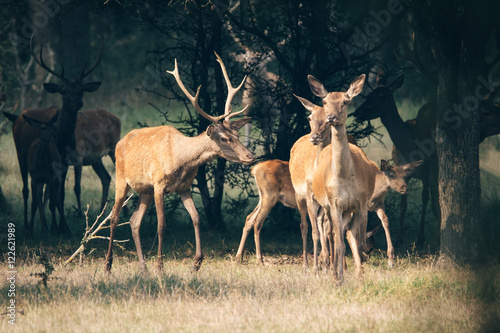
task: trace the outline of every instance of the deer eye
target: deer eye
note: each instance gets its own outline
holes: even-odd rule
[[[228,138],[222,137],[221,136],[220,142],[224,144],[227,144],[229,142]]]

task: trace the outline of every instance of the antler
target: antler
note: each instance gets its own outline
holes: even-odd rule
[[[232,117],[240,114],[246,111],[248,105],[242,110],[232,114],[231,102],[234,96],[241,88],[246,80],[246,75],[240,85],[236,88],[232,87],[231,83],[228,76],[226,69],[221,59],[217,53],[215,54],[220,65],[228,88],[228,95],[226,101],[224,114],[220,116],[216,117],[210,115],[203,111],[198,102],[201,85],[198,87],[195,97],[192,96],[184,85],[180,77],[177,64],[177,60],[175,58],[175,66],[173,71],[165,71],[170,74],[173,75],[182,91],[191,102],[194,107],[199,114],[211,122],[216,123],[223,119],[227,119],[228,120]]]
[[[227,73],[227,71],[223,62],[219,55],[215,52],[214,52],[219,63],[227,85],[228,94],[225,105],[224,116],[227,120],[246,111],[248,105],[240,111],[236,112],[237,113],[232,113],[231,103],[234,96],[242,87],[247,77],[246,74],[239,86],[235,88],[231,85],[231,82]]]
[[[100,49],[99,54],[93,66],[86,72],[85,71],[85,64],[82,70],[82,72],[80,76],[80,79],[82,79],[86,76],[90,74],[100,63],[102,57],[103,47],[103,37],[101,34],[101,38]]]
[[[177,64],[177,60],[175,58],[175,67],[173,71],[165,71],[168,73],[173,75],[182,91],[191,102],[194,107],[199,114],[208,120],[214,123],[218,122],[227,116],[225,114],[218,117],[214,117],[204,112],[199,105],[198,101],[201,84],[198,88],[195,97],[191,95],[184,85],[180,77]]]
[[[64,75],[64,66],[62,69],[62,73],[60,74],[51,69],[47,66],[45,64],[43,60],[43,45],[40,46],[40,59],[38,59],[33,48],[33,40],[36,33],[38,29],[35,29],[30,39],[30,49],[32,57],[37,64],[44,69],[55,76],[61,79],[61,80],[65,80]]]

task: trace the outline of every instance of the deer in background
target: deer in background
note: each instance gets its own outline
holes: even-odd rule
[[[64,206],[64,182],[66,175],[70,157],[70,152],[76,149],[75,131],[77,120],[77,114],[83,105],[82,99],[85,92],[93,92],[99,88],[101,82],[95,82],[83,83],[83,79],[87,76],[99,65],[102,54],[102,40],[99,54],[94,64],[87,71],[85,65],[80,75],[76,80],[70,80],[64,77],[64,66],[60,74],[45,65],[43,58],[43,47],[40,48],[40,58],[37,57],[33,48],[33,40],[36,30],[32,36],[30,42],[30,49],[33,58],[38,65],[62,81],[62,85],[51,83],[44,83],[45,90],[50,93],[59,93],[62,97],[62,108],[53,107],[42,109],[28,109],[23,111],[21,115],[26,115],[41,122],[46,122],[52,118],[58,110],[57,126],[57,136],[56,143],[61,159],[60,165],[55,165],[56,171],[61,180],[60,200]],[[39,137],[39,130],[30,126],[27,122],[24,117],[16,117],[12,115],[6,114],[7,117],[12,116],[13,124],[12,129],[23,183],[24,217],[24,225],[26,230],[28,230],[28,198],[29,194],[28,183],[28,167],[27,156],[32,143]],[[64,219],[60,220],[59,231],[65,233],[71,233],[69,228]]]
[[[118,117],[103,109],[96,109],[94,110],[87,110],[78,112],[76,128],[75,129],[75,150],[71,151],[67,160],[69,164],[74,166],[75,179],[74,190],[77,202],[78,211],[81,211],[81,184],[82,166],[90,165],[98,176],[102,185],[101,210],[107,201],[111,177],[102,163],[102,159],[105,155],[109,155],[114,164],[116,159],[114,158],[115,147],[120,138],[121,128],[121,123]],[[18,116],[4,112],[4,114],[12,123],[17,122]],[[58,108],[50,108],[46,110],[48,116],[58,113]]]
[[[281,160],[270,160],[259,163],[251,169],[259,192],[259,203],[251,213],[247,216],[236,258],[238,262],[242,261],[244,246],[248,235],[253,226],[257,263],[263,263],[260,241],[260,233],[264,222],[271,209],[279,202],[289,208],[297,208],[294,190],[289,171],[289,163]],[[394,248],[392,244],[389,228],[389,221],[385,213],[385,196],[390,189],[402,194],[407,193],[408,189],[405,179],[412,171],[422,163],[421,161],[401,166],[391,166],[383,159],[379,170],[373,169],[376,178],[374,191],[370,200],[369,210],[375,212],[381,221],[386,234],[388,262],[389,268],[394,266]],[[318,219],[318,228],[322,237],[326,237],[331,231],[327,222],[322,219]],[[328,249],[326,239],[321,241],[322,249]],[[373,230],[366,234],[367,240],[374,234]],[[333,253],[331,246],[329,253]]]
[[[153,199],[156,207],[158,227],[158,245],[157,268],[160,272],[163,266],[162,257],[162,250],[165,227],[164,204],[164,195],[175,192],[179,194],[184,205],[191,217],[195,231],[196,249],[193,266],[193,270],[198,270],[203,260],[198,213],[193,202],[191,191],[191,185],[200,166],[218,157],[222,157],[230,161],[246,164],[251,164],[255,159],[251,152],[240,142],[237,130],[244,126],[251,118],[247,118],[231,121],[232,117],[242,113],[245,109],[232,114],[231,102],[234,96],[241,88],[245,80],[236,88],[232,86],[222,59],[216,53],[228,90],[223,116],[214,117],[202,110],[198,102],[200,86],[193,98],[181,80],[176,60],[174,71],[166,71],[173,75],[178,85],[200,115],[213,123],[205,131],[195,137],[187,137],[173,127],[167,126],[144,128],[131,131],[116,146],[116,183],[115,204],[112,211],[110,226],[110,241],[105,263],[105,270],[111,272],[113,257],[112,247],[121,208],[130,189],[139,193],[139,204],[130,219],[130,223],[141,270],[146,271],[139,233],[141,222],[147,208]]]
[[[312,183],[312,189],[315,198],[324,211],[332,226],[334,241],[333,267],[339,281],[343,281],[343,260],[345,253],[344,233],[347,233],[347,238],[354,258],[356,275],[361,274],[361,259],[359,249],[366,250],[366,238],[367,214],[371,197],[373,193],[376,179],[370,169],[377,166],[369,160],[359,147],[349,144],[346,131],[347,109],[352,99],[360,93],[364,85],[365,75],[361,75],[352,82],[347,92],[327,92],[322,83],[316,80],[310,81],[311,89],[315,95],[322,98],[325,111],[331,130],[331,144],[327,149],[323,149],[314,172]]]
[[[419,230],[417,237],[417,245],[422,245],[425,239],[425,219],[426,209],[430,193],[432,206],[432,210],[438,221],[439,226],[440,218],[437,177],[439,172],[434,148],[428,153],[423,153],[417,143],[433,141],[433,133],[436,127],[436,103],[428,103],[421,107],[416,119],[404,122],[401,118],[393,96],[394,91],[401,87],[404,81],[404,75],[399,76],[388,86],[385,74],[380,70],[377,76],[377,88],[367,95],[366,100],[353,114],[358,122],[380,118],[382,123],[386,128],[394,144],[393,157],[397,164],[402,164],[425,155],[426,162],[410,177],[421,180],[423,185],[422,192],[422,207]],[[483,141],[486,137],[500,133],[500,106],[487,99],[480,102],[480,141]],[[401,199],[401,214],[398,241],[403,241],[404,223],[407,207],[407,195]]]
[[[59,165],[62,161],[56,144],[57,134],[57,128],[55,124],[57,120],[58,112],[47,122],[42,122],[32,118],[24,114],[23,117],[28,124],[39,129],[40,136],[33,141],[28,151],[27,158],[28,171],[31,177],[31,188],[32,194],[31,217],[27,231],[33,233],[34,221],[37,209],[40,217],[42,232],[48,231],[45,215],[45,206],[43,202],[43,189],[45,184],[47,184],[46,191],[49,195],[50,199],[50,208],[52,215],[52,231],[57,229],[55,208],[57,207],[59,214],[60,221],[59,225],[65,224],[65,219],[60,199],[59,197],[60,193],[61,180],[54,170],[54,165]]]

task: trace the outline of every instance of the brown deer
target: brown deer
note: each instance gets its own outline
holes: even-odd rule
[[[23,111],[20,115],[27,115],[32,118],[42,122],[47,122],[59,109],[57,124],[57,137],[56,144],[61,156],[61,161],[60,165],[53,165],[61,179],[60,200],[64,205],[64,180],[66,176],[68,165],[70,165],[71,153],[76,148],[75,131],[78,112],[83,105],[82,99],[85,92],[93,92],[99,88],[101,82],[95,82],[83,83],[83,79],[87,76],[99,65],[102,54],[102,40],[99,54],[94,64],[87,71],[85,66],[84,66],[79,77],[74,80],[70,80],[64,77],[64,66],[62,72],[58,73],[44,64],[43,55],[43,47],[40,48],[40,57],[38,58],[33,48],[33,40],[36,30],[32,36],[30,42],[30,48],[32,56],[36,63],[50,73],[62,81],[62,85],[51,83],[44,83],[44,87],[47,92],[61,94],[62,98],[62,108],[53,107],[42,109],[28,109]],[[24,117],[18,117],[12,116],[13,124],[12,129],[23,183],[24,217],[24,227],[28,228],[28,198],[29,194],[28,183],[28,174],[27,155],[32,142],[39,137],[39,131],[31,127],[26,121]],[[58,230],[65,233],[70,233],[70,229],[62,219]]]
[[[82,166],[90,165],[101,180],[102,187],[101,210],[107,201],[111,177],[104,166],[101,158],[106,155],[110,156],[111,160],[115,163],[115,156],[114,158],[115,147],[120,138],[121,128],[121,123],[119,118],[111,113],[103,109],[96,109],[94,110],[87,110],[78,112],[75,133],[75,139],[76,143],[75,150],[71,151],[67,159],[69,164],[74,166],[75,177],[74,192],[76,196],[78,211],[81,211],[81,184]],[[14,123],[19,117],[15,115],[4,112],[5,116]],[[51,108],[47,110],[47,115],[52,115],[57,113],[59,109]]]
[[[52,227],[53,231],[57,228],[55,207],[59,210],[60,221],[59,225],[64,224],[65,220],[61,203],[59,196],[60,192],[61,180],[55,171],[54,166],[61,164],[61,158],[56,144],[57,134],[57,129],[56,124],[58,114],[57,113],[47,122],[41,122],[24,114],[23,117],[28,124],[39,129],[40,136],[33,141],[28,151],[27,158],[28,171],[31,177],[31,183],[32,199],[30,224],[27,231],[33,233],[34,221],[37,209],[40,217],[42,232],[49,230],[45,218],[45,206],[43,202],[43,189],[45,184],[47,184],[46,192],[50,197],[50,208],[52,215]]]
[[[317,213],[317,206],[314,201],[312,195],[312,179],[314,170],[321,152],[330,142],[330,137],[329,128],[324,107],[317,106],[305,99],[296,96],[306,109],[311,112],[309,118],[311,129],[311,134],[306,135],[297,140],[292,147],[290,154],[290,173],[293,186],[296,193],[297,206],[301,217],[301,229],[303,245],[303,266],[305,271],[308,267],[307,256],[307,234],[308,230],[307,221],[307,215],[311,223],[313,243],[313,271],[318,272],[318,248],[319,232],[316,219]],[[309,83],[312,87],[313,82],[320,82],[310,74],[308,77]],[[328,255],[322,249],[322,258]],[[351,142],[355,142],[354,138],[350,135]]]
[[[187,137],[171,126],[163,126],[133,130],[118,143],[116,149],[116,183],[115,204],[112,211],[109,248],[105,263],[105,271],[111,271],[113,259],[112,245],[121,208],[128,192],[132,189],[139,193],[139,203],[130,221],[133,236],[141,269],[145,271],[146,267],[142,251],[139,232],[142,219],[147,208],[154,197],[158,223],[158,248],[157,267],[159,271],[163,268],[162,250],[165,227],[164,204],[164,194],[178,192],[185,207],[190,215],[194,225],[196,245],[196,252],[192,269],[198,270],[203,260],[198,214],[192,199],[191,186],[199,166],[221,156],[229,161],[250,164],[255,160],[253,154],[240,142],[237,130],[244,126],[251,118],[229,121],[234,116],[242,113],[245,109],[232,114],[231,102],[234,96],[243,85],[245,78],[237,88],[232,87],[222,59],[216,54],[217,60],[221,67],[228,89],[224,115],[215,117],[203,112],[198,102],[200,87],[194,97],[188,91],[181,80],[176,61],[174,71],[166,71],[173,75],[178,85],[200,115],[212,122],[206,131],[195,137]]]
[[[352,82],[347,92],[327,92],[322,83],[316,80],[310,81],[311,89],[315,95],[322,98],[324,107],[331,130],[331,143],[328,149],[322,149],[313,177],[312,186],[314,197],[323,209],[332,226],[334,241],[333,272],[337,273],[338,280],[343,282],[343,260],[345,253],[344,233],[347,233],[347,238],[353,254],[357,276],[361,273],[361,260],[359,249],[366,249],[366,238],[367,214],[371,197],[375,187],[375,175],[370,170],[377,166],[368,159],[360,148],[348,142],[346,128],[347,112],[348,106],[354,97],[360,93],[364,85],[365,75],[361,75]],[[358,238],[360,243],[358,249]]]
[[[108,155],[115,164],[115,149],[116,145],[120,139],[121,127],[121,122],[119,118],[113,114],[103,109],[96,109],[82,111],[78,113],[76,129],[75,130],[76,146],[73,157],[70,161],[73,166],[74,164],[75,180],[74,190],[77,200],[77,206],[79,211],[81,211],[81,185],[82,166],[90,165],[101,181],[102,186],[101,209],[103,209],[107,201],[111,177],[104,166],[102,160],[103,156]]]
[[[272,208],[279,202],[288,207],[293,208],[297,208],[295,197],[295,193],[291,179],[289,169],[289,163],[281,160],[270,160],[259,163],[252,168],[252,174],[255,179],[259,194],[259,203],[251,213],[247,216],[239,248],[236,257],[237,261],[242,261],[244,248],[247,236],[251,229],[254,228],[254,235],[256,251],[256,258],[258,263],[263,263],[260,241],[260,234],[263,223]],[[387,192],[391,189],[402,194],[407,193],[408,188],[405,179],[421,162],[416,162],[402,166],[389,166],[386,160],[382,160],[380,170],[373,169],[376,173],[375,189],[370,200],[369,211],[375,211],[381,221],[385,231],[388,246],[387,250],[389,267],[392,267],[394,263],[394,250],[391,239],[389,228],[389,221],[385,213],[385,208],[384,201]],[[318,228],[320,233],[327,234],[329,229],[325,232],[323,227],[318,219]],[[322,240],[322,248],[328,249],[326,240]],[[371,234],[367,233],[367,238],[370,238]],[[326,227],[330,223],[324,223]]]

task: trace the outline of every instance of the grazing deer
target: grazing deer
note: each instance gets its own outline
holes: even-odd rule
[[[291,179],[289,169],[289,163],[281,160],[270,160],[259,163],[252,168],[252,174],[255,179],[259,194],[259,203],[251,213],[247,216],[239,248],[236,257],[237,261],[242,261],[244,247],[248,234],[253,226],[256,251],[256,258],[259,263],[263,263],[260,241],[260,234],[263,223],[272,208],[279,202],[288,207],[293,208],[297,208],[295,197],[295,193]],[[388,246],[387,250],[389,267],[392,267],[394,263],[394,250],[391,239],[389,228],[389,221],[385,213],[385,208],[384,201],[387,192],[391,189],[402,194],[407,193],[408,189],[405,179],[414,169],[422,163],[421,161],[401,166],[389,166],[386,160],[382,160],[381,165],[379,170],[372,169],[376,174],[374,191],[370,200],[369,210],[375,212],[381,221],[385,231]],[[326,238],[329,232],[329,223],[319,223],[324,220],[318,219],[318,226],[321,236]],[[327,249],[327,243],[325,238],[322,242],[322,248]],[[372,233],[367,233],[367,241],[372,235]]]
[[[31,220],[27,232],[33,233],[34,219],[38,208],[41,224],[42,232],[48,230],[44,212],[45,206],[43,203],[43,186],[47,184],[46,190],[50,197],[50,208],[52,215],[52,231],[57,228],[55,207],[59,210],[60,221],[59,226],[66,223],[59,195],[60,193],[61,179],[54,166],[61,164],[61,158],[56,144],[57,136],[57,128],[55,124],[58,116],[57,112],[48,122],[42,122],[23,114],[23,117],[28,124],[39,129],[40,136],[33,141],[28,151],[27,158],[28,171],[31,177],[32,202],[31,209]]]
[[[21,114],[29,115],[32,118],[42,122],[47,122],[59,109],[57,124],[57,137],[56,144],[61,156],[61,164],[57,166],[62,179],[60,193],[60,200],[64,205],[64,181],[71,156],[71,152],[75,150],[75,131],[77,119],[77,114],[83,105],[82,99],[85,92],[93,92],[99,88],[101,82],[95,82],[83,83],[83,79],[87,76],[99,65],[102,54],[102,40],[99,54],[94,64],[87,71],[85,65],[80,75],[76,80],[70,80],[64,77],[64,66],[60,74],[45,65],[43,58],[43,47],[40,48],[40,56],[39,60],[33,48],[33,39],[35,32],[30,39],[30,49],[33,58],[38,65],[62,81],[62,85],[51,83],[44,83],[45,90],[50,93],[59,93],[62,97],[62,108],[53,107],[44,109],[30,109],[24,110]],[[12,128],[23,184],[24,214],[24,226],[28,228],[28,216],[27,209],[29,192],[28,185],[28,174],[27,155],[32,142],[39,136],[39,131],[31,127],[26,121],[24,117],[17,117],[10,115],[13,122]],[[61,220],[60,227],[60,231],[66,233],[70,233],[69,226]]]
[[[308,215],[312,226],[313,250],[313,268],[314,272],[318,272],[318,246],[319,232],[316,219],[317,207],[313,200],[311,188],[313,172],[316,167],[319,156],[321,152],[330,142],[330,137],[329,128],[324,107],[318,106],[303,98],[296,96],[303,105],[312,114],[308,117],[311,128],[311,133],[300,138],[292,147],[290,154],[290,171],[291,179],[296,195],[297,206],[299,210],[301,218],[301,222],[300,226],[302,235],[303,247],[303,266],[305,271],[308,267],[307,258],[307,233],[308,231],[307,220]],[[318,81],[313,76],[308,75],[309,84],[313,81]],[[327,254],[322,249],[322,258]],[[350,135],[350,141],[355,142],[354,138]]]
[[[334,252],[333,267],[339,281],[343,281],[343,260],[345,253],[344,235],[347,231],[347,238],[353,254],[357,276],[361,273],[361,260],[358,245],[358,233],[361,250],[366,248],[366,236],[367,216],[370,200],[374,190],[375,182],[375,176],[370,170],[377,166],[368,159],[360,148],[348,142],[346,128],[347,112],[348,106],[354,97],[360,93],[364,85],[365,75],[361,75],[352,82],[347,92],[328,92],[320,81],[311,79],[310,84],[312,90],[315,95],[322,98],[324,107],[331,130],[331,143],[328,148],[322,150],[313,175],[312,186],[314,197],[323,209],[332,226],[332,231],[334,239]]]
[[[194,97],[188,91],[181,80],[176,61],[174,71],[166,71],[173,75],[178,85],[200,115],[212,122],[206,131],[195,137],[187,137],[171,126],[163,126],[133,130],[118,143],[116,149],[116,183],[115,204],[112,211],[109,248],[105,263],[105,271],[111,271],[113,259],[112,245],[121,208],[128,192],[132,189],[139,193],[139,203],[130,221],[133,236],[141,269],[145,271],[146,267],[142,251],[139,232],[142,219],[147,208],[154,197],[158,223],[158,248],[157,267],[159,271],[163,268],[162,250],[165,227],[164,204],[164,194],[178,192],[185,207],[190,215],[194,225],[196,245],[196,252],[192,269],[198,270],[203,260],[198,214],[193,202],[191,191],[191,185],[196,175],[199,166],[221,156],[229,161],[250,164],[254,161],[254,156],[239,140],[238,130],[248,122],[250,118],[229,121],[232,117],[245,111],[245,109],[232,114],[231,102],[234,96],[241,88],[245,80],[236,88],[232,86],[222,59],[216,54],[217,60],[221,67],[228,89],[224,115],[213,117],[202,110],[198,102],[200,87]]]

